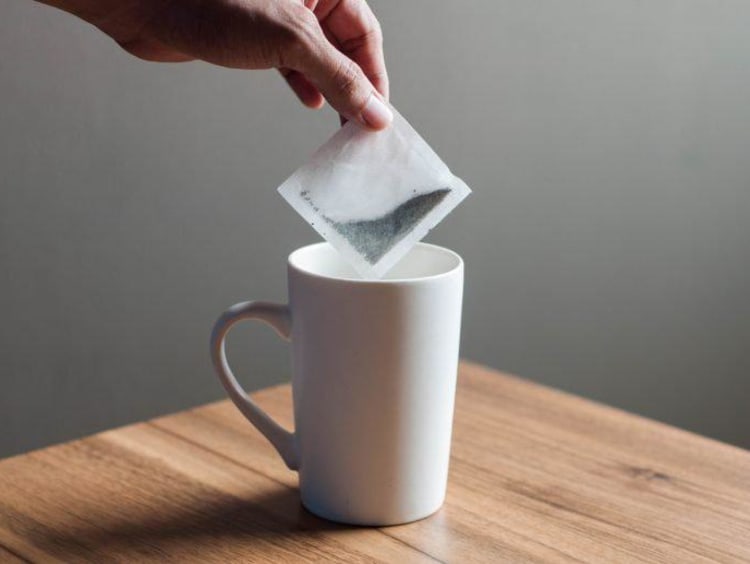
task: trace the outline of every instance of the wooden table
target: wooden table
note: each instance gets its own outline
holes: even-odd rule
[[[296,561],[475,562],[583,560],[597,562],[635,561],[682,562],[750,560],[750,452],[468,363],[461,364],[447,502],[438,514],[416,523],[380,529],[341,526],[313,517],[299,505],[295,478],[261,436],[225,401],[0,461],[0,561],[194,561],[291,562]],[[291,417],[289,386],[265,389],[254,396],[272,415],[289,424]]]

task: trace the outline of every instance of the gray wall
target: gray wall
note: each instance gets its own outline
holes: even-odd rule
[[[750,446],[750,305],[750,39],[748,2],[571,0],[420,2],[372,2],[385,28],[394,102],[476,193],[429,238],[460,251],[468,261],[463,356],[727,441]],[[223,397],[207,359],[207,336],[214,318],[225,306],[245,298],[285,299],[284,260],[290,251],[317,238],[274,190],[337,125],[333,113],[303,110],[274,73],[228,71],[203,64],[159,65],[135,61],[87,24],[27,0],[8,0],[0,8],[0,455],[6,455]],[[266,328],[241,326],[230,340],[232,357],[250,389],[285,380],[288,368],[285,346]]]

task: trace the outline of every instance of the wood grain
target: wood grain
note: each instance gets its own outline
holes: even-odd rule
[[[407,525],[378,529],[339,526],[311,516],[299,505],[295,473],[288,471],[269,445],[228,402],[221,402],[0,461],[0,561],[49,562],[239,561],[248,562],[338,561],[349,562],[651,561],[655,562],[750,561],[750,452],[474,365],[462,362],[458,388],[449,489],[445,507],[433,517]],[[291,401],[288,385],[259,391],[254,397],[273,415],[291,427]]]

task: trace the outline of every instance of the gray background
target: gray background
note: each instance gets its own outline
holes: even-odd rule
[[[462,353],[465,357],[734,443],[750,446],[750,305],[750,64],[749,3],[737,1],[560,0],[443,2],[372,2],[384,26],[395,104],[476,193],[429,237],[462,253],[468,265]],[[223,397],[208,363],[207,342],[210,324],[224,307],[245,298],[285,299],[285,256],[318,237],[282,201],[274,190],[338,125],[330,109],[317,113],[302,108],[275,73],[230,71],[202,64],[158,65],[132,59],[96,30],[70,16],[26,0],[8,0],[0,8],[0,453],[7,455]],[[266,327],[240,327],[230,339],[231,356],[250,389],[287,379],[286,347]]]

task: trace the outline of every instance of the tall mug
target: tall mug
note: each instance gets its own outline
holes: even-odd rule
[[[383,280],[361,280],[328,243],[318,243],[298,249],[288,259],[289,305],[255,301],[240,303],[227,310],[216,322],[211,336],[211,351],[214,367],[230,398],[244,415],[274,445],[289,468],[298,471],[302,504],[312,513],[334,521],[362,525],[382,526],[414,521],[438,511],[444,500],[447,480],[459,346],[463,285],[463,261],[454,251],[420,242]],[[236,322],[255,318],[272,326],[282,337],[291,340],[293,366],[294,434],[285,430],[260,409],[246,394],[229,368],[225,353],[225,335]]]

